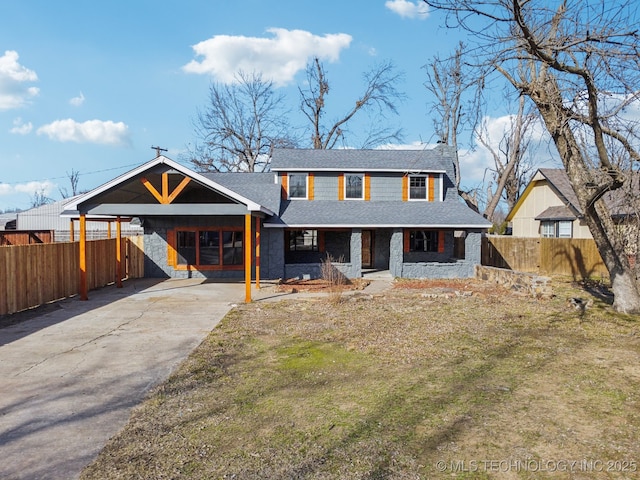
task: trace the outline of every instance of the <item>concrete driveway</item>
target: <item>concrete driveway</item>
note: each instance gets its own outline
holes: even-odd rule
[[[108,440],[125,425],[133,407],[140,403],[150,388],[167,378],[179,363],[200,343],[232,306],[244,299],[244,284],[203,282],[195,279],[156,281],[145,279],[126,281],[122,290],[111,286],[91,293],[88,301],[69,299],[47,307],[47,311],[23,322],[0,329],[0,479],[76,479],[83,468],[92,461]]]

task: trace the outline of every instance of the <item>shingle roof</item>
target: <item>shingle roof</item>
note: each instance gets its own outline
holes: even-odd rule
[[[636,173],[632,178],[631,182],[627,182],[622,188],[607,193],[602,197],[610,209],[612,215],[617,216],[622,216],[635,214],[635,209],[630,205],[637,200],[640,189],[640,178]],[[576,217],[582,217],[583,213],[576,195],[570,182],[567,174],[564,169],[539,169],[540,172],[566,203],[566,206],[574,212]],[[535,219],[542,219],[542,215],[546,213],[549,209],[547,209]]]
[[[320,149],[274,149],[271,161],[271,171],[287,171],[296,170],[315,171],[322,170],[347,171],[348,169],[374,171],[446,171],[453,163],[455,156],[455,148],[440,144],[437,148],[426,150],[357,150],[335,149],[324,150]]]
[[[203,176],[237,193],[242,196],[259,204],[267,208],[273,212],[278,212],[280,208],[280,201],[281,189],[280,185],[275,183],[274,173],[240,172],[225,172],[223,173],[204,173]]]
[[[569,207],[563,206],[553,206],[548,208],[541,213],[535,217],[535,220],[545,221],[550,220],[575,220],[577,217]]]
[[[408,202],[396,201],[386,202],[364,201],[325,201],[319,200],[309,201],[283,201],[279,219],[275,218],[269,219],[264,226],[279,227],[336,227],[340,226],[351,227],[420,227],[479,228],[483,229],[491,226],[490,222],[460,202]]]

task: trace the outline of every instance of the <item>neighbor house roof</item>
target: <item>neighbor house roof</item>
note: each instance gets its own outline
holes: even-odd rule
[[[361,150],[339,149],[274,149],[271,161],[271,170],[276,172],[281,171],[287,172],[294,171],[364,171],[373,172],[377,171],[418,172],[445,172],[455,157],[455,148],[440,144],[437,148],[426,150],[397,150],[389,149]]]
[[[383,202],[369,201],[364,202],[326,201],[321,200],[307,201],[293,200],[284,202],[279,218],[274,217],[265,222],[265,227],[276,227],[307,228],[316,227],[329,228],[354,227],[365,228],[372,227],[461,228],[472,228],[485,229],[492,224],[460,202],[414,202],[392,201]]]
[[[577,197],[565,169],[542,168],[537,171],[516,204],[507,216],[507,220],[512,220],[515,214],[535,185],[545,179],[549,186],[563,202],[565,206],[551,207],[546,209],[537,216],[535,220],[574,220],[583,216],[583,212],[581,208]],[[619,189],[607,193],[602,197],[611,210],[612,215],[617,216],[629,215],[634,213],[630,206],[629,199],[632,192],[639,192],[640,177],[634,174],[631,184]]]
[[[548,221],[555,220],[553,221],[566,220],[575,220],[577,217],[569,207],[563,206],[553,206],[548,208],[541,213],[535,217],[535,220],[544,221]]]

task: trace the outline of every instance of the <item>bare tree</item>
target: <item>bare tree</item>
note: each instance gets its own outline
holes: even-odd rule
[[[465,29],[483,50],[483,65],[490,65],[514,87],[534,103],[561,159],[600,254],[609,272],[614,296],[614,309],[624,312],[640,312],[640,295],[637,278],[624,249],[624,242],[609,205],[603,198],[611,192],[620,189],[632,181],[633,175],[629,167],[640,160],[636,122],[625,119],[623,113],[626,106],[637,103],[640,86],[640,37],[637,30],[638,20],[636,4],[630,0],[594,0],[588,3],[575,0],[563,0],[554,8],[545,0],[423,0],[433,8],[443,10],[448,14],[447,23]]]
[[[42,188],[35,191],[32,197],[31,195],[31,200],[30,204],[31,208],[36,208],[53,202],[53,199],[47,195],[45,190],[46,189]]]
[[[71,191],[69,192],[66,187],[61,187],[58,189],[60,194],[63,199],[78,195],[80,193],[78,189],[79,179],[79,171],[72,169],[71,172],[66,172],[69,180]]]
[[[241,72],[236,75],[236,83],[229,85],[212,83],[209,92],[209,102],[205,109],[199,111],[194,126],[197,141],[194,147],[189,149],[189,160],[198,171],[264,171],[269,165],[272,149],[278,146],[295,146],[296,142],[290,137],[283,97],[274,91],[273,82],[265,80],[258,73],[248,74]]]
[[[479,118],[481,93],[484,82],[484,73],[479,69],[471,69],[463,61],[465,50],[464,44],[460,43],[452,56],[445,58],[436,55],[431,62],[423,67],[426,71],[427,80],[424,84],[426,88],[436,99],[429,103],[434,122],[435,130],[438,137],[438,142],[453,146],[456,153],[454,162],[455,176],[455,186],[459,194],[470,208],[479,213],[480,210],[476,189],[464,190],[461,187],[462,176],[458,154],[460,146],[458,138],[465,129],[472,133]],[[472,140],[468,139],[469,148],[472,144]]]
[[[516,114],[510,116],[510,126],[503,134],[497,145],[494,145],[487,128],[486,121],[481,122],[475,129],[476,138],[489,152],[493,160],[494,166],[490,171],[491,180],[486,189],[487,197],[483,215],[496,224],[494,214],[502,198],[506,201],[509,211],[514,207],[522,190],[530,178],[532,165],[525,162],[530,143],[532,125],[535,120],[536,116],[525,111],[525,97],[520,95],[518,101],[518,109]]]
[[[387,113],[398,114],[396,103],[404,99],[404,95],[395,88],[402,77],[396,70],[393,64],[389,62],[383,63],[364,74],[365,84],[364,92],[355,102],[353,106],[349,108],[340,116],[328,124],[323,123],[326,112],[326,98],[330,90],[330,86],[326,72],[320,60],[316,57],[307,66],[307,85],[305,89],[299,88],[301,100],[301,110],[311,124],[311,141],[314,149],[329,149],[335,147],[338,141],[345,141],[347,130],[349,123],[357,114],[366,112],[372,115],[367,134],[360,147],[369,148],[390,141],[396,141],[401,139],[401,131],[385,127]]]

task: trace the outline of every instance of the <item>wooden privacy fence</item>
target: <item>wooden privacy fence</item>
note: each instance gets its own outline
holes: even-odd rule
[[[567,275],[576,278],[587,278],[595,276],[608,276],[608,272],[592,239],[534,238],[526,238],[490,235],[483,237],[482,245],[482,265],[533,273]]]
[[[0,247],[0,315],[13,313],[77,294],[79,287],[79,242],[39,244]],[[87,283],[89,291],[115,282],[116,278],[116,239],[87,241]],[[122,270],[123,278],[137,278],[144,276],[144,253],[142,247],[142,237],[123,238],[122,245]]]

